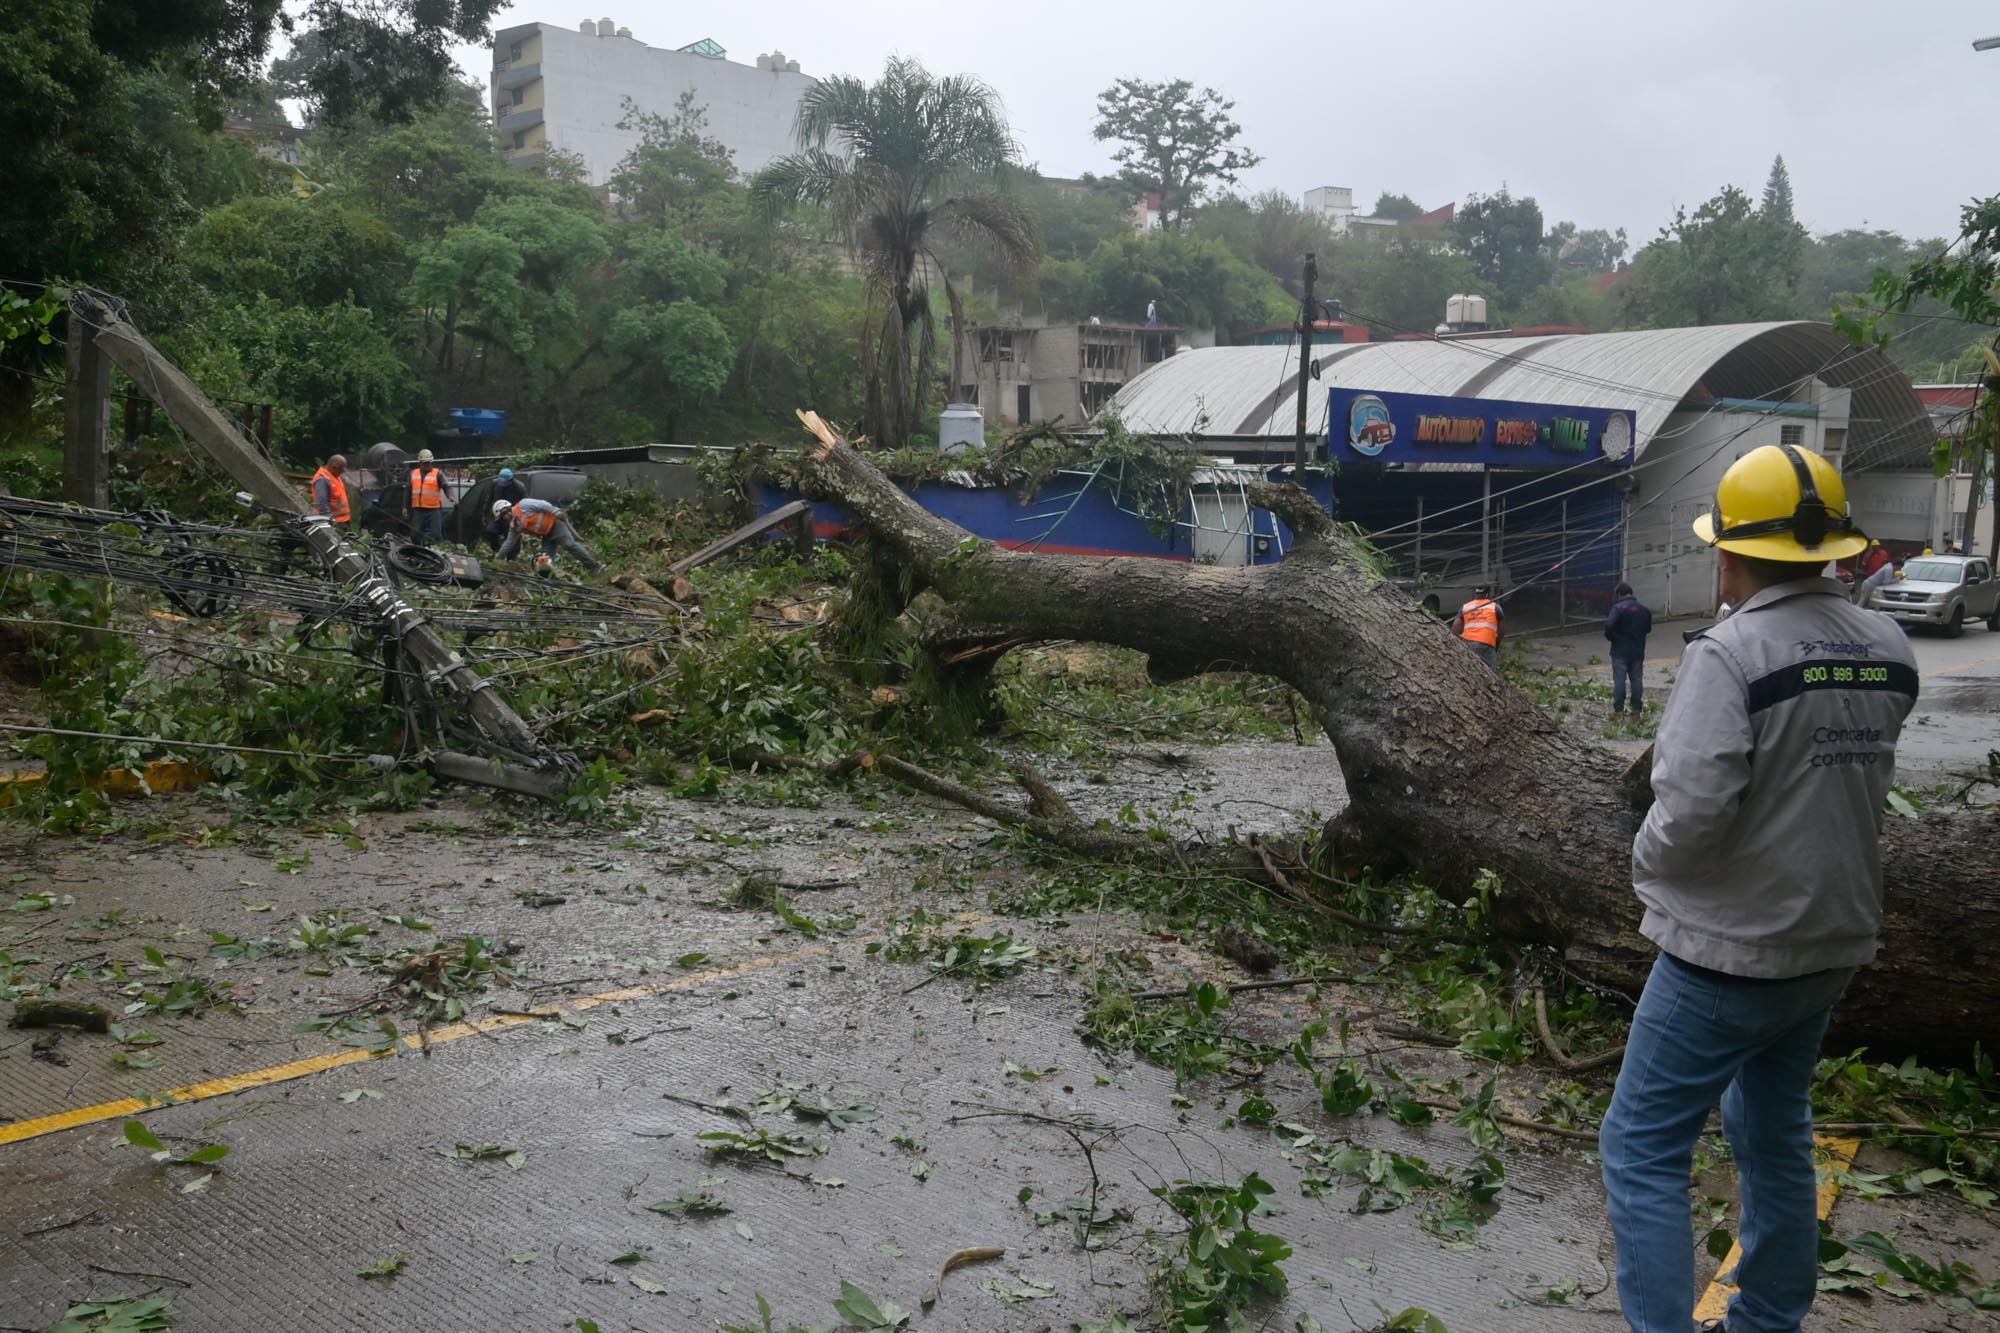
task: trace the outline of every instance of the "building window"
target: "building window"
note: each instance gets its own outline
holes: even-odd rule
[[[1080,400],[1086,416],[1093,416],[1116,395],[1120,386],[1114,383],[1099,381],[1085,381],[1080,386]]]
[[[988,362],[1011,362],[1014,358],[1013,332],[1009,330],[986,330],[979,333],[981,360]]]
[[[522,58],[523,48],[521,42],[513,42],[510,47],[510,53],[509,57],[510,61],[518,61]]]
[[[1804,444],[1804,428],[1802,424],[1794,423],[1782,424],[1780,430],[1780,444],[1786,446],[1798,446]]]
[[[1142,357],[1146,364],[1153,364],[1168,358],[1173,354],[1173,335],[1148,334],[1143,336]]]
[[[1085,343],[1082,347],[1083,358],[1082,369],[1122,371],[1126,368],[1128,348],[1122,345],[1102,343]]]
[[[1830,427],[1824,431],[1822,453],[1834,459],[1844,451],[1846,428]]]
[[[517,150],[525,147],[526,135],[526,130],[514,132],[512,137],[513,145]]]
[[[525,95],[525,90],[521,87],[515,87],[511,92],[511,104],[515,106],[519,106],[523,103]]]
[[[1016,392],[1016,414],[1015,419],[1017,423],[1026,424],[1031,421],[1032,411],[1032,405],[1031,386],[1023,384],[1018,386]]]
[[[978,391],[979,386],[975,383],[962,384],[958,402],[975,405],[979,402]]]

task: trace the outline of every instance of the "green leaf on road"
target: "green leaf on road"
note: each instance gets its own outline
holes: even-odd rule
[[[878,1301],[851,1282],[843,1280],[841,1284],[841,1295],[833,1302],[835,1310],[849,1323],[861,1329],[871,1331],[896,1329],[908,1324],[911,1314],[887,1300]]]

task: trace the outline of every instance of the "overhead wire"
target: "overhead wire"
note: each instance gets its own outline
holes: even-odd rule
[[[102,732],[87,730],[0,722],[0,731],[24,734],[36,734],[156,745],[174,749],[195,749],[343,762],[367,763],[371,756],[364,753],[332,753],[185,740],[166,737]]]

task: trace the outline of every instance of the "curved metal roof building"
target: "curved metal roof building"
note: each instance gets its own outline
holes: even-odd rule
[[[1878,348],[1857,348],[1824,323],[1796,321],[1588,334],[1336,344],[1313,351],[1319,386],[1308,398],[1308,427],[1322,437],[1326,428],[1326,388],[1337,387],[1634,410],[1640,451],[1680,405],[1722,398],[1806,400],[1801,387],[1811,377],[1852,392],[1846,467],[1927,467],[1935,430],[1907,378]],[[1119,392],[1108,409],[1135,432],[1217,440],[1292,439],[1299,372],[1297,346],[1251,346],[1185,350],[1147,369]]]

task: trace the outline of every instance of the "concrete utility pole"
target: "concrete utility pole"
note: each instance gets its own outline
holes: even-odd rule
[[[521,767],[447,753],[437,757],[440,773],[538,796],[554,796],[569,782],[575,759],[550,750],[482,678],[374,568],[373,562],[324,517],[311,513],[302,495],[240,429],[238,423],[214,405],[191,380],[136,329],[96,298],[80,295],[72,300],[70,343],[91,342],[166,410],[171,418],[265,508],[293,517],[286,522],[319,558],[326,571],[372,613],[382,634],[398,646],[398,660],[422,674],[425,684],[459,698],[482,734],[506,757],[530,765]]]
[[[93,508],[108,508],[108,447],[110,363],[91,338],[71,335],[66,342],[67,376],[64,399],[65,441],[62,494],[65,501]]]
[[[1311,354],[1318,311],[1315,299],[1316,255],[1309,251],[1304,258],[1300,329],[1301,349],[1296,420],[1294,479],[1299,485],[1304,486],[1308,454],[1307,433],[1309,387],[1311,382]]]

